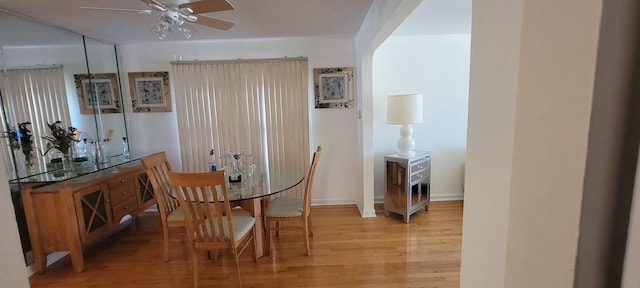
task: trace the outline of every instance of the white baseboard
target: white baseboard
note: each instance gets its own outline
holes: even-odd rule
[[[313,199],[311,205],[313,206],[317,206],[338,205],[356,205],[356,202],[352,199],[323,199],[319,200],[317,199]]]
[[[372,207],[368,209],[364,209],[357,204],[355,200],[351,199],[321,199],[323,200],[314,199],[311,204],[313,206],[319,206],[342,205],[356,205],[360,213],[363,218],[369,218],[376,217],[375,211]]]
[[[464,200],[464,194],[460,193],[462,194],[445,194],[435,195],[431,195],[431,201],[455,201]]]
[[[361,209],[363,208],[359,206],[361,205],[357,205],[360,212],[362,218],[373,218],[377,217],[375,210],[372,206],[368,209]]]
[[[435,202],[440,201],[455,201],[464,200],[464,194],[460,193],[461,194],[447,194],[431,195],[431,199],[430,200]],[[384,196],[379,196],[381,197],[375,197],[374,199],[374,203],[384,203]]]

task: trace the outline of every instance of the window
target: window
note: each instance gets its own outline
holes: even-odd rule
[[[308,64],[306,58],[287,59],[257,60],[174,62],[172,66],[182,163],[184,171],[206,171],[208,164],[208,152],[215,147],[219,167],[230,165],[230,157],[220,157],[232,152],[245,152],[250,154],[250,160],[264,173],[265,179],[272,179],[271,188],[275,182],[286,182],[303,177],[309,163],[308,108]],[[293,193],[301,193],[300,188]]]

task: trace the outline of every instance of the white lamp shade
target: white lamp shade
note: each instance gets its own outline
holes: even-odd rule
[[[388,96],[387,108],[387,123],[392,124],[411,124],[422,123],[423,119],[423,94],[404,94],[402,95],[392,95]]]

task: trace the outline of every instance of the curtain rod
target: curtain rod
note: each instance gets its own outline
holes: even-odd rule
[[[218,63],[229,63],[250,62],[273,61],[280,61],[287,60],[285,61],[302,60],[308,60],[308,57],[304,57],[295,57],[273,58],[251,59],[244,59],[240,58],[236,59],[224,60],[180,60],[171,61],[170,64],[197,64]]]

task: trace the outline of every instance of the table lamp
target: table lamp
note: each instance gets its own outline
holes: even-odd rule
[[[412,137],[413,129],[411,124],[423,123],[423,115],[422,94],[403,94],[401,95],[392,95],[388,96],[387,107],[387,123],[392,124],[401,124],[400,131],[401,138],[397,142],[398,149],[397,154],[403,157],[410,157],[416,155],[413,150],[415,146],[415,142]]]

